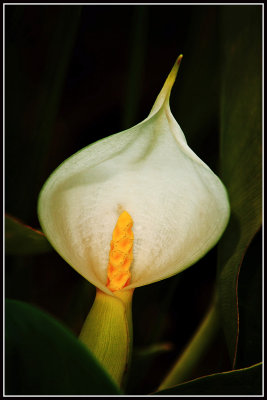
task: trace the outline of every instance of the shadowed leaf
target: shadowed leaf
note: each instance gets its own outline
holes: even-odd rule
[[[38,194],[44,179],[46,158],[51,142],[63,86],[80,19],[81,6],[68,6],[50,5],[34,6],[29,5],[6,5],[5,11],[5,137],[6,181],[6,202],[8,212],[28,221],[32,221],[35,216],[35,212]]]
[[[239,316],[240,332],[238,342],[236,366],[238,368],[244,368],[262,361],[262,292],[262,241],[261,232],[258,232],[254,238],[244,258],[238,282]]]
[[[173,387],[171,388],[154,393],[154,395],[260,395],[262,392],[262,371],[261,364],[257,364],[245,369],[220,373],[215,374],[196,379]]]
[[[53,250],[45,236],[42,232],[22,223],[22,222],[6,214],[5,219],[5,250],[7,254],[19,254],[23,255],[28,254],[34,254],[45,253]]]
[[[6,383],[6,394],[11,395],[67,395],[120,394],[119,390],[106,373],[91,354],[75,336],[47,314],[28,304],[13,300],[6,300],[6,353],[5,371]]]
[[[222,60],[221,70],[222,74],[221,103],[220,109],[221,121],[221,153],[220,157],[221,177],[229,192],[232,213],[229,225],[219,245],[218,291],[221,316],[230,356],[235,366],[239,330],[238,319],[238,278],[244,255],[251,241],[261,225],[261,85],[261,7],[257,6],[227,6],[221,8],[221,26]],[[253,264],[249,268],[255,268]],[[259,312],[255,309],[255,315]]]

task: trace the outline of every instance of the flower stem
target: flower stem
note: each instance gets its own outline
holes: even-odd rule
[[[195,334],[192,338],[190,342],[182,354],[178,359],[157,390],[162,390],[181,383],[188,379],[193,369],[198,363],[203,355],[206,351],[211,342],[216,335],[219,329],[219,321],[217,313],[216,305],[214,303],[207,313],[200,325]]]
[[[86,319],[81,331],[79,338],[95,356],[119,387],[121,385],[126,373],[132,350],[132,318],[131,307],[133,290],[130,290],[114,292],[114,296],[105,293],[97,289],[95,301]]]

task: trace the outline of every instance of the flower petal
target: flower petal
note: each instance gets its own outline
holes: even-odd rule
[[[224,230],[229,218],[229,204],[226,191],[221,181],[199,157],[188,147],[183,132],[171,113],[169,105],[169,97],[180,63],[178,58],[161,91],[149,115],[144,121],[129,129],[101,140],[83,149],[62,163],[48,179],[41,192],[38,205],[40,223],[47,237],[55,248],[67,262],[89,281],[103,291],[111,293],[106,287],[110,244],[114,227],[121,212],[125,210],[130,214],[133,220],[134,245],[131,272],[132,279],[127,289],[145,285],[165,278],[180,272],[197,261],[218,241]]]

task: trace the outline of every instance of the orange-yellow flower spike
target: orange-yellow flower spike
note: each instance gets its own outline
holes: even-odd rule
[[[106,286],[112,291],[120,290],[129,284],[131,276],[130,272],[130,268],[133,258],[133,244],[134,236],[132,230],[133,221],[130,215],[124,210],[119,217],[116,225],[114,229],[110,246],[109,261],[107,274],[108,278]]]

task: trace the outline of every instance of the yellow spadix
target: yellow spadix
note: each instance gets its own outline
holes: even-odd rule
[[[133,241],[134,237],[131,227],[132,229],[133,222],[131,217],[125,210],[120,216],[114,229],[110,246],[109,263],[107,273],[108,279],[107,286],[111,291],[115,291],[120,290],[127,286],[130,282],[130,267],[132,262],[133,256]]]

